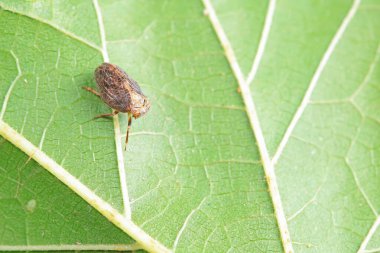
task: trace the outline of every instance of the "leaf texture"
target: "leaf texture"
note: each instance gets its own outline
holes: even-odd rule
[[[144,249],[154,252],[293,252],[375,252],[379,247],[379,197],[377,193],[379,162],[379,112],[380,4],[375,0],[301,2],[292,0],[246,1],[92,1],[0,1],[0,20],[0,123],[9,125],[24,142],[14,145],[16,136],[0,131],[5,138],[0,141],[0,234],[0,249],[27,250],[33,245],[62,251],[63,246],[82,245],[70,250],[103,249]],[[125,138],[126,118],[123,114],[113,120],[91,120],[96,115],[111,111],[98,98],[80,88],[85,85],[94,86],[93,71],[102,61],[109,61],[122,67],[138,82],[152,103],[151,112],[134,122],[126,153],[120,151]],[[42,159],[52,159],[54,168],[61,168],[75,179],[57,176],[59,180],[45,171],[49,166],[32,161],[33,153],[28,152],[26,142],[43,152]],[[108,223],[101,214],[115,224]],[[82,194],[87,188],[90,194]]]

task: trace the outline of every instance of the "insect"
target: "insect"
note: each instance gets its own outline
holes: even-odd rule
[[[132,122],[132,116],[136,119],[142,116],[148,112],[151,105],[147,97],[142,92],[137,82],[128,76],[125,71],[116,65],[108,63],[104,63],[97,67],[94,73],[99,92],[90,87],[84,86],[82,88],[94,94],[99,97],[110,107],[115,110],[113,112],[99,115],[94,118],[107,117],[117,115],[119,112],[124,113],[128,113],[128,124],[125,142],[125,150],[127,145],[130,130]]]

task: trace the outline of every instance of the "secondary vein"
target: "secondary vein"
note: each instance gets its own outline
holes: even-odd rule
[[[361,0],[354,0],[353,4],[334,37],[333,38],[319,65],[314,75],[313,76],[308,88],[302,101],[295,114],[284,135],[272,160],[272,164],[275,165],[277,162],[290,138],[291,135],[302,115],[307,106],[310,101],[310,98],[324,69],[328,62],[334,50],[341,38],[360,5]]]
[[[119,119],[118,114],[113,116],[114,127],[114,131],[116,148],[120,182],[123,201],[124,209],[124,214],[126,218],[131,219],[131,209],[130,205],[128,189],[127,184],[126,174],[124,162],[123,150],[121,140],[121,133]],[[105,31],[103,19],[100,7],[97,0],[93,0],[93,4],[97,15],[98,23],[102,46],[102,54],[105,62],[109,62],[109,57],[107,49]]]

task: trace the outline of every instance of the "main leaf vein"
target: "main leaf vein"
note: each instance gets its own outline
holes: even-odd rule
[[[210,0],[203,0],[207,13],[217,35],[225,51],[226,56],[237,80],[242,94],[246,109],[253,133],[256,139],[258,148],[262,159],[264,170],[267,180],[279,228],[283,245],[285,252],[294,252],[290,238],[289,232],[279,192],[275,173],[271,162],[262,131],[248,83],[244,79],[242,72],[230,43],[220,23]]]

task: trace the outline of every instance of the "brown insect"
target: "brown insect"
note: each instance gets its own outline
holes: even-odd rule
[[[127,146],[129,134],[132,121],[132,116],[136,119],[142,116],[149,111],[151,105],[148,99],[142,92],[137,82],[128,76],[121,68],[116,65],[108,63],[104,63],[97,67],[94,73],[99,92],[90,87],[84,86],[82,88],[98,96],[110,107],[115,110],[112,113],[102,114],[95,117],[96,118],[107,117],[116,115],[120,112],[124,113],[128,113],[128,125],[125,142]]]

